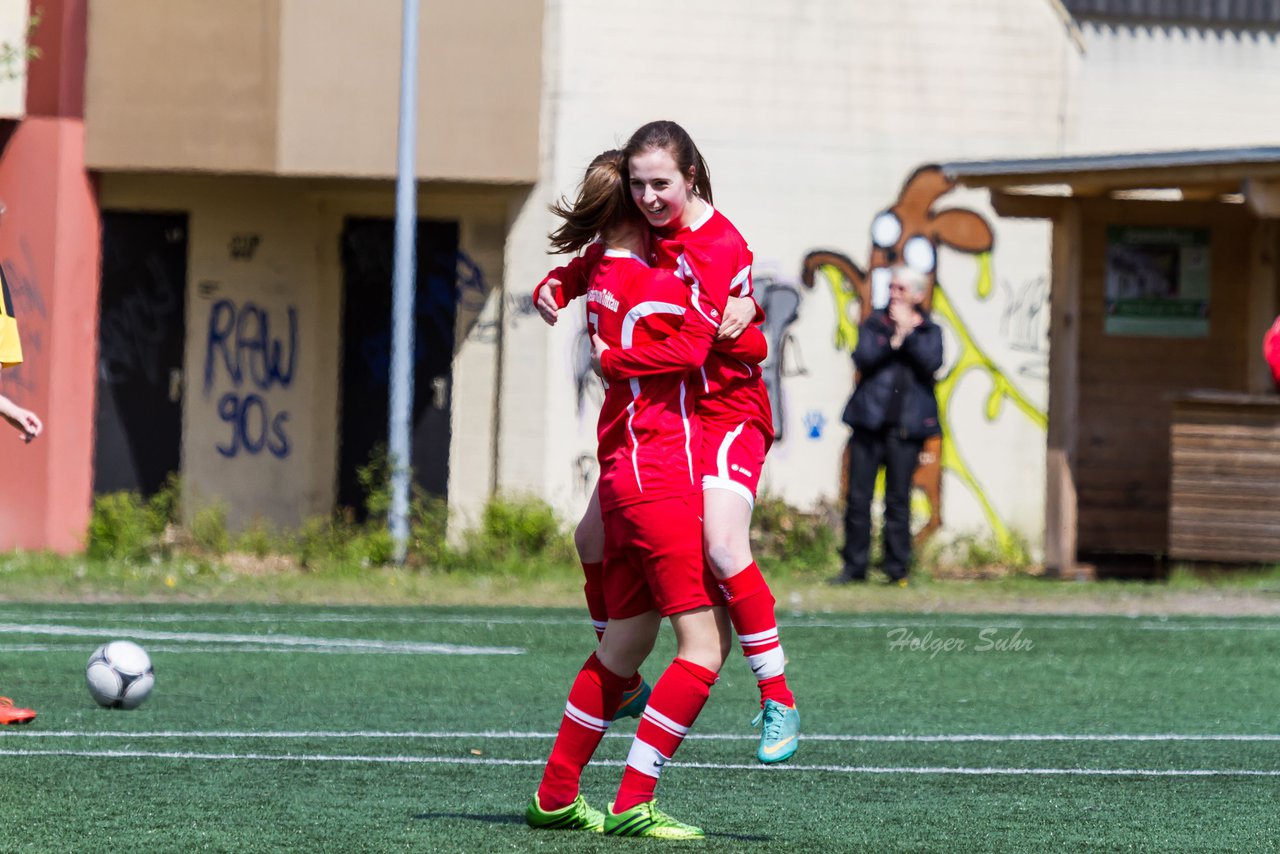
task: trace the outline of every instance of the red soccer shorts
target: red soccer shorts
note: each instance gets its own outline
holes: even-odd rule
[[[701,460],[703,476],[702,485],[704,491],[711,488],[724,488],[739,494],[753,507],[761,473],[767,452],[772,440],[752,420],[734,424],[725,424],[703,420],[702,428],[702,445]]]
[[[665,617],[724,601],[703,557],[702,500],[700,493],[622,506],[602,511],[605,533],[604,592],[609,618],[614,619],[633,617],[655,609]]]

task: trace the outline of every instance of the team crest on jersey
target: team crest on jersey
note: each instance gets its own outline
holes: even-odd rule
[[[602,305],[610,311],[616,311],[619,304],[618,298],[607,289],[603,288],[591,288],[587,294],[588,301],[594,301]]]

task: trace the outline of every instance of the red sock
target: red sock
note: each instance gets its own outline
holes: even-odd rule
[[[593,653],[580,670],[571,688],[562,721],[538,791],[541,808],[549,811],[566,807],[576,798],[581,773],[603,737],[618,706],[626,680],[605,668]]]
[[[653,799],[659,775],[663,766],[674,754],[708,699],[711,687],[717,680],[717,674],[692,662],[677,658],[666,670],[656,684],[642,717],[629,753],[621,784],[614,802],[614,813],[618,814],[639,804]]]
[[[590,617],[598,640],[602,639],[609,620],[603,585],[603,562],[581,562],[585,578],[584,592]],[[623,691],[634,692],[643,681],[641,675],[637,672],[626,683]]]
[[[608,613],[604,594],[603,579],[603,562],[587,562],[583,561],[582,566],[585,578],[584,590],[588,611],[598,640],[602,638],[608,622]]]
[[[740,572],[719,582],[727,600],[730,618],[737,633],[744,653],[757,679],[761,694],[761,702],[771,700],[794,707],[794,696],[787,686],[784,670],[785,658],[780,644],[775,613],[775,600],[756,563],[752,562]]]

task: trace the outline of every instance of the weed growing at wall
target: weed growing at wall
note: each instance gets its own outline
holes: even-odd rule
[[[180,509],[181,486],[177,478],[172,475],[161,490],[147,500],[133,492],[120,492],[99,496],[94,499],[86,546],[87,556],[99,560],[143,561],[168,554],[170,543],[167,530],[176,523]]]
[[[920,556],[920,563],[930,568],[930,574],[936,577],[988,578],[1027,574],[1033,567],[1029,546],[1021,536],[1011,531],[1004,539],[989,533],[982,535],[970,533],[957,535],[947,540],[936,538],[925,545]]]
[[[770,575],[776,574],[799,577],[834,575],[839,568],[840,537],[838,533],[839,513],[833,505],[823,503],[808,511],[800,511],[787,504],[779,497],[765,494],[757,499],[752,521],[752,550],[757,563]]]

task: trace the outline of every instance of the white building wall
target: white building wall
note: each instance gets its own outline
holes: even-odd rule
[[[1280,112],[1272,106],[1280,102],[1280,34],[1208,29],[1178,26],[1083,23],[1081,28],[1086,50],[1076,84],[1078,108],[1069,133],[1068,146],[1072,152],[1094,152],[1257,145],[1273,145],[1280,141]]]
[[[756,255],[758,286],[769,276],[801,294],[783,370],[784,436],[771,452],[763,488],[800,507],[838,498],[841,455],[848,432],[839,419],[853,380],[848,350],[837,346],[838,310],[831,286],[821,280],[811,290],[798,282],[806,252],[819,248],[836,250],[865,267],[871,248],[868,230],[873,216],[894,203],[907,177],[921,164],[953,160],[1272,142],[1280,135],[1280,115],[1266,109],[1280,94],[1280,51],[1274,38],[1162,29],[1071,27],[1049,0],[903,0],[896,2],[725,0],[651,0],[639,16],[631,4],[548,0],[545,22],[542,177],[514,222],[506,254],[511,295],[525,295],[556,260],[545,256],[545,235],[554,225],[546,203],[574,190],[589,159],[650,119],[675,119],[689,130],[709,162],[717,206],[742,230]],[[1038,549],[1043,533],[1050,227],[1042,221],[999,220],[982,192],[944,195],[937,208],[964,207],[980,213],[996,232],[988,281],[981,278],[982,259],[944,248],[937,277],[957,316],[947,324],[947,371],[957,370],[945,399],[948,431],[942,479],[943,524],[948,533],[1015,534]],[[541,493],[570,518],[577,518],[593,483],[594,421],[598,399],[588,376],[580,406],[581,316],[570,311],[553,330],[529,313],[510,319],[505,361],[501,487]]]
[[[798,283],[804,256],[815,248],[837,249],[865,266],[872,216],[895,201],[905,178],[921,163],[1007,151],[1038,154],[1060,150],[1064,64],[1075,50],[1051,4],[1009,0],[939,4],[925,0],[888,4],[825,0],[784,4],[753,0],[721,0],[691,4],[670,0],[646,5],[644,21],[666,23],[660,27],[641,26],[630,6],[578,0],[550,0],[547,11],[543,174],[513,228],[508,251],[509,289],[526,293],[557,260],[545,257],[545,234],[555,225],[545,206],[558,195],[572,193],[587,163],[599,150],[622,145],[632,130],[650,119],[674,118],[691,132],[709,162],[718,207],[742,229],[756,256],[758,269],[801,292],[798,318],[787,331],[798,344],[787,351],[792,375],[782,381],[786,423],[765,472],[765,488],[801,507],[838,497],[840,459],[848,431],[838,420],[853,381],[849,354],[835,345],[837,323],[832,292],[823,282],[810,291]],[[503,424],[503,489],[540,491],[570,518],[577,517],[594,483],[594,421],[599,400],[589,377],[579,406],[581,317],[572,311],[551,331],[535,316],[515,317],[508,329]],[[1032,539],[1038,538],[1042,503],[1043,431],[1014,423],[1003,429],[1015,438],[1020,476],[1005,478],[1018,488],[1003,501]],[[978,385],[965,382],[961,422],[971,468],[1006,472],[1010,442],[987,443]],[[998,334],[1005,290],[977,302],[971,258],[954,259],[958,308],[984,341]],[[996,270],[1005,251],[1029,270],[1002,275],[1019,283],[1047,266],[1047,227],[1029,227],[1032,250],[998,242]],[[944,514],[966,527],[981,527],[985,518],[963,485],[952,486],[944,480]],[[1043,370],[1029,379],[1030,394],[1043,408]]]

